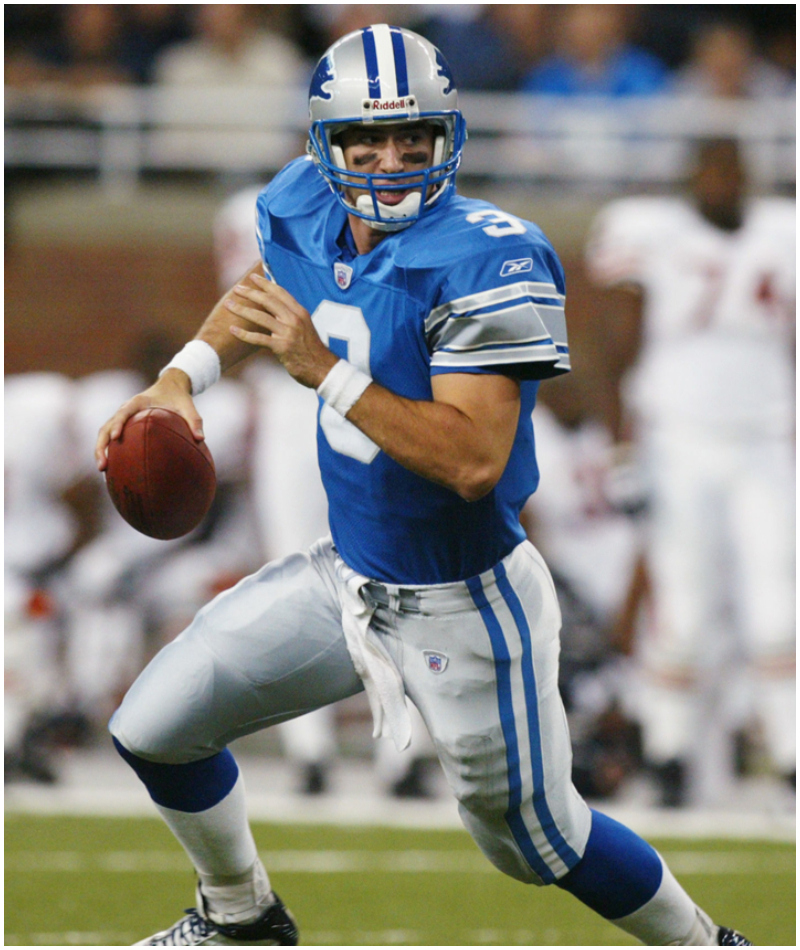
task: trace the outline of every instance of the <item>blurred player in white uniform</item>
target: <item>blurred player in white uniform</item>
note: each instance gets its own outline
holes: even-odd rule
[[[589,798],[612,796],[638,763],[630,662],[625,655],[628,645],[620,626],[641,543],[638,520],[630,516],[628,500],[616,497],[616,455],[613,437],[607,426],[591,415],[590,405],[581,387],[568,377],[543,385],[533,415],[538,463],[542,474],[542,483],[523,508],[523,523],[532,541],[547,559],[559,596],[562,618],[559,686],[568,716],[573,749],[573,782]]]
[[[526,503],[525,513],[533,518],[537,540],[548,554],[548,562],[597,613],[604,624],[612,624],[623,603],[636,555],[638,540],[635,525],[611,496],[615,460],[612,434],[600,421],[590,416],[577,393],[568,393],[566,379],[543,387],[534,413],[537,453],[544,482]]]
[[[270,561],[307,548],[328,531],[328,506],[317,459],[317,432],[318,399],[314,391],[296,385],[276,360],[267,355],[247,366],[246,377],[255,390],[257,402],[252,483],[262,554]],[[286,757],[300,776],[299,789],[309,795],[326,791],[329,772],[337,750],[334,706],[326,706],[278,725]],[[227,291],[259,258],[255,211],[260,185],[235,192],[220,208],[214,225],[214,250],[220,293]],[[413,709],[414,746],[400,754],[390,743],[377,743],[375,749],[376,770],[381,784],[400,795],[425,795],[424,774],[426,760],[434,755],[428,733]],[[349,701],[363,706],[363,696]]]
[[[795,782],[794,415],[795,201],[781,197],[746,199],[744,172],[736,142],[715,139],[699,145],[692,180],[692,199],[643,197],[621,199],[606,207],[596,220],[587,253],[589,269],[598,284],[630,288],[644,309],[633,335],[641,348],[624,390],[653,496],[648,559],[654,597],[654,626],[645,648],[649,687],[643,709],[646,753],[664,783],[669,805],[683,801],[694,737],[700,726],[697,699],[712,673],[709,657],[731,650],[731,628],[752,671],[754,702],[776,770]],[[721,693],[741,688],[729,679]],[[728,632],[714,644],[713,633]]]
[[[79,537],[79,525],[63,495],[73,482],[77,469],[73,421],[74,383],[59,373],[34,372],[7,376],[4,383],[4,665],[5,669],[4,718],[5,779],[21,776],[50,782],[57,778],[49,760],[49,751],[36,740],[36,724],[55,714],[63,701],[59,671],[60,632],[52,584]]]

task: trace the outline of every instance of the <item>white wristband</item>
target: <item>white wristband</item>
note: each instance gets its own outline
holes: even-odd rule
[[[189,376],[191,383],[191,395],[197,396],[219,380],[221,373],[221,365],[219,356],[214,348],[209,344],[200,340],[192,340],[184,346],[160,372],[159,377],[169,369],[175,368],[183,371]]]
[[[341,358],[331,369],[316,391],[326,404],[344,417],[357,401],[373,380],[367,375],[345,360]]]

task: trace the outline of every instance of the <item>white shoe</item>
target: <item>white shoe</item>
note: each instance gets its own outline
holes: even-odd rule
[[[171,946],[189,946],[212,945],[243,946],[269,945],[294,946],[298,944],[298,930],[295,920],[279,898],[273,893],[274,900],[255,921],[244,924],[216,924],[205,913],[205,902],[198,890],[198,896],[201,910],[194,908],[187,909],[186,915],[169,928],[138,942],[134,945]]]

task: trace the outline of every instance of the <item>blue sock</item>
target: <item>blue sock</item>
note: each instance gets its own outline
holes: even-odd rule
[[[120,754],[132,767],[146,787],[153,801],[165,807],[191,813],[200,812],[212,807],[227,796],[236,782],[239,772],[238,767],[230,751],[226,749],[208,758],[194,762],[176,765],[151,762],[131,753],[113,737],[114,744]]]
[[[661,883],[663,870],[659,855],[648,843],[622,824],[592,809],[592,828],[582,860],[556,883],[606,919],[614,920],[627,916],[640,908],[656,894]]]

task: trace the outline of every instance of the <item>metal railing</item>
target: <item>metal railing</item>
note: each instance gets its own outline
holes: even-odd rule
[[[755,182],[764,189],[789,187],[796,181],[795,99],[737,101],[662,97],[629,100],[559,99],[518,94],[463,94],[461,106],[471,131],[461,173],[501,181],[549,183],[604,189],[669,185],[683,177],[693,140],[711,135],[737,137],[744,145]],[[108,187],[132,187],[143,172],[188,171],[247,174],[260,177],[274,172],[303,150],[307,126],[305,92],[295,89],[177,89],[110,86],[95,88],[78,96],[57,84],[30,91],[5,90],[5,162],[8,169],[94,170]]]

